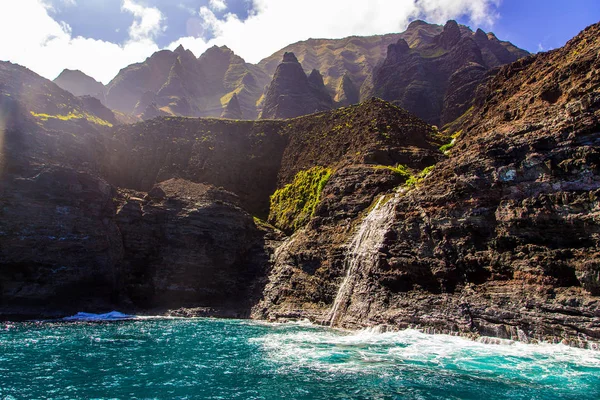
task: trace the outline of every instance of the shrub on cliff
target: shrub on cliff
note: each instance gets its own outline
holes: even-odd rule
[[[294,178],[293,182],[278,190],[270,197],[270,207],[269,222],[278,228],[288,232],[292,232],[305,225],[313,214],[317,205],[320,200],[320,195],[332,172],[329,168],[317,166],[307,170],[298,172]]]

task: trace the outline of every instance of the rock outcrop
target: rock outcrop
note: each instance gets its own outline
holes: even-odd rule
[[[266,95],[262,112],[260,118],[265,119],[280,119],[291,118],[331,109],[333,103],[331,97],[327,92],[320,73],[314,69],[308,78],[302,67],[293,53],[285,53],[282,61],[275,73]]]
[[[13,315],[33,316],[81,310],[83,306],[97,309],[117,302],[119,297],[119,259],[123,256],[119,230],[114,220],[115,207],[112,201],[115,191],[108,183],[87,173],[59,167],[39,167],[22,176],[6,175],[0,183],[0,313],[4,319]]]
[[[389,34],[363,37],[355,36],[339,39],[311,39],[292,44],[276,52],[272,55],[262,60],[258,64],[269,76],[273,76],[285,52],[294,53],[306,71],[319,70],[323,75],[324,83],[332,97],[342,106],[358,103],[360,99],[348,102],[342,101],[344,97],[343,82],[345,76],[353,82],[357,89],[361,87],[366,78],[371,74],[376,65],[385,59],[388,45],[397,41],[402,34]],[[365,101],[369,96],[365,96]]]
[[[231,99],[223,111],[221,117],[231,119],[243,119],[243,113],[236,93],[235,92]]]

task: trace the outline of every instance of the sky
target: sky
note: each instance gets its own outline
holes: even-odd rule
[[[130,64],[141,61],[160,49],[174,49],[181,44],[198,56],[213,45],[226,45],[247,61],[255,63],[289,44],[310,38],[338,38],[354,35],[370,35],[403,31],[412,20],[419,19],[442,24],[449,19],[456,19],[459,23],[493,32],[502,40],[507,40],[531,52],[546,51],[561,46],[587,26],[600,21],[600,0],[324,0],[0,0],[0,60],[18,63],[49,79],[53,79],[65,68],[78,69],[106,84],[123,68]]]

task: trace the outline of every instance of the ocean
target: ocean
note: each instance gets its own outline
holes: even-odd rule
[[[414,330],[381,333],[374,329],[355,332],[326,328],[303,323],[271,324],[244,320],[141,318],[129,319],[121,313],[99,316],[80,314],[69,320],[49,322],[0,323],[0,399],[334,399],[600,399],[600,352],[547,344],[533,345],[519,343],[485,344],[454,336],[424,334]]]

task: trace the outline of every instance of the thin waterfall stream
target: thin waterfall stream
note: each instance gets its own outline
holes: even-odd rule
[[[346,274],[340,286],[329,315],[329,323],[331,327],[336,326],[340,318],[346,311],[351,301],[351,297],[360,271],[368,270],[377,263],[379,251],[383,243],[385,235],[391,226],[394,207],[398,203],[399,195],[396,193],[392,199],[385,201],[385,196],[381,196],[374,207],[363,220],[355,235],[349,245],[344,263]]]

